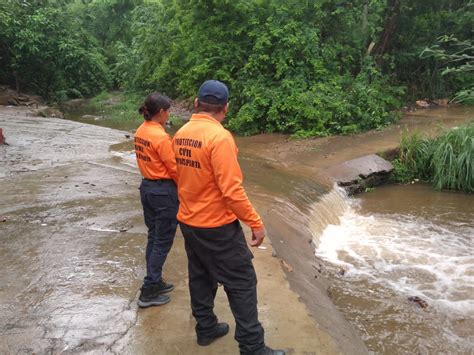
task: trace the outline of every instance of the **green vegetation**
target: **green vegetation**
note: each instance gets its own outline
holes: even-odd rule
[[[297,137],[322,136],[333,134],[348,134],[369,129],[380,128],[397,119],[396,109],[406,100],[422,98],[451,98],[468,101],[474,79],[472,68],[472,30],[474,23],[474,6],[471,0],[321,0],[311,1],[289,0],[49,0],[5,0],[0,3],[0,81],[20,90],[38,93],[51,102],[78,97],[91,97],[105,90],[119,89],[134,97],[143,97],[151,91],[160,91],[175,99],[191,100],[195,96],[198,85],[205,79],[214,78],[226,82],[232,92],[228,127],[242,134],[254,134],[262,132],[285,132]]]
[[[452,98],[455,93],[474,82],[473,73],[453,73],[449,75],[442,75],[447,63],[439,57],[422,55],[424,49],[440,45],[439,38],[445,36],[454,36],[460,41],[472,40],[472,30],[474,23],[474,2],[470,0],[427,0],[423,1],[415,0],[399,0],[398,20],[389,43],[387,53],[391,59],[387,58],[382,64],[383,67],[393,66],[392,72],[399,82],[406,86],[408,98],[413,100],[421,98]],[[457,62],[463,64],[465,59]],[[444,47],[450,53],[449,47]]]
[[[116,120],[141,120],[141,117],[138,113],[138,107],[142,104],[143,98],[136,95],[126,96],[119,92],[114,92],[110,93],[104,91],[94,97],[89,101],[89,105],[93,111],[100,112],[105,116],[110,117]]]
[[[69,97],[79,97],[92,95],[110,86],[110,73],[100,49],[94,37],[82,28],[81,23],[74,21],[71,13],[64,12],[61,8],[54,6],[53,2],[48,6],[46,1],[30,1],[4,0],[0,5],[0,45],[1,49],[0,64],[0,81],[12,84],[18,90],[28,90],[39,94],[48,100],[60,100]]]
[[[401,144],[400,155],[393,163],[395,169],[393,176],[394,180],[405,183],[418,179],[425,181],[431,182],[437,190],[447,189],[448,190],[456,190],[468,192],[474,192],[474,120],[468,125],[445,131],[442,135],[435,139],[426,138],[418,134],[403,137]]]
[[[432,57],[442,63],[445,63],[446,67],[442,70],[441,75],[466,74],[468,79],[470,74],[474,71],[474,43],[469,39],[461,41],[452,36],[442,36],[438,38],[438,43],[431,47],[426,49],[421,53],[421,57],[428,58]],[[468,80],[463,88],[455,94],[453,101],[474,104],[474,83],[472,80]]]
[[[63,111],[81,116],[85,115],[100,117],[100,121],[95,123],[109,127],[114,128],[129,130],[137,128],[143,121],[143,117],[138,113],[138,109],[143,103],[143,96],[126,94],[119,91],[108,92],[104,91],[88,100],[82,100],[76,105],[72,102],[66,102],[62,107]],[[170,121],[172,126],[176,128],[182,126],[185,121],[181,117],[170,115]]]
[[[227,83],[231,90],[232,99],[229,125],[233,130],[246,134],[265,132],[286,132],[301,137],[353,132],[383,126],[397,118],[390,110],[399,106],[402,89],[389,84],[389,78],[382,75],[371,56],[364,54],[364,39],[352,34],[363,12],[361,8],[355,9],[351,6],[339,8],[335,2],[268,1],[198,2],[190,6],[189,1],[162,1],[144,5],[133,12],[137,20],[132,27],[134,41],[126,57],[128,61],[124,67],[124,85],[130,90],[150,90],[157,87],[173,97],[194,97],[198,84],[207,78],[214,77]],[[367,32],[374,34],[373,24],[367,24]],[[156,46],[156,42],[164,44],[164,48]],[[375,9],[383,13],[383,7]]]

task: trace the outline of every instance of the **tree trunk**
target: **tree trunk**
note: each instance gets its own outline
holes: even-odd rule
[[[365,37],[364,39],[365,41],[367,37],[368,19],[368,3],[367,1],[364,5],[363,9],[362,22],[362,32]]]
[[[13,71],[13,75],[15,82],[15,87],[17,94],[20,94],[20,85],[17,71],[15,70]]]
[[[375,57],[377,64],[381,65],[381,58],[386,51],[390,40],[392,36],[395,31],[397,22],[400,14],[400,0],[387,0],[387,7],[385,15],[384,28],[380,36],[379,41],[375,45],[372,51],[372,55]]]

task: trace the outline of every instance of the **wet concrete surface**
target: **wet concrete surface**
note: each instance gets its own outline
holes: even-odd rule
[[[333,181],[343,188],[351,195],[364,191],[369,188],[383,184],[388,181],[390,174],[393,170],[393,166],[390,162],[375,154],[370,154],[335,165],[325,170],[325,172],[331,179]]]
[[[182,237],[178,234],[164,271],[166,279],[177,287],[171,294],[172,301],[165,306],[141,310],[137,309],[136,300],[144,271],[144,250],[146,235],[137,188],[141,179],[136,170],[123,164],[109,149],[110,145],[125,142],[125,132],[56,119],[29,117],[27,109],[0,107],[0,125],[10,146],[0,146],[0,268],[0,353],[11,354],[83,353],[98,354],[110,353],[139,354],[238,354],[238,347],[231,334],[204,348],[196,345],[187,287],[187,267]],[[288,349],[290,354],[328,354],[341,353],[339,346],[328,333],[319,328],[316,320],[309,316],[307,308],[290,288],[279,259],[272,256],[271,240],[266,240],[263,249],[253,249],[259,282],[259,314],[266,331],[266,340],[269,345]],[[220,320],[230,322],[232,334],[235,327],[224,293],[219,289],[215,308]],[[365,352],[356,341],[355,352]]]

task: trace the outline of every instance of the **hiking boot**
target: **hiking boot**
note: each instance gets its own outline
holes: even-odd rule
[[[158,288],[158,293],[161,294],[167,293],[173,290],[174,289],[174,285],[166,282],[162,277],[157,286]]]
[[[254,352],[242,353],[241,351],[241,354],[248,355],[284,355],[287,353],[283,350],[274,350],[267,346],[265,346],[265,347],[258,351]]]
[[[140,308],[146,308],[152,306],[158,306],[166,304],[170,301],[170,297],[161,293],[157,285],[152,287],[142,288],[139,298],[137,303]]]
[[[221,322],[223,323],[217,323],[215,327],[215,329],[212,335],[208,336],[202,337],[198,335],[197,339],[197,343],[201,346],[206,346],[212,343],[216,339],[224,336],[228,333],[229,329],[229,325],[227,323]]]

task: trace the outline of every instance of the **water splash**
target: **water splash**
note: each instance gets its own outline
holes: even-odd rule
[[[406,214],[361,214],[358,200],[348,198],[340,189],[335,189],[313,207],[312,230],[315,235],[313,239],[316,246],[316,255],[345,269],[345,275],[353,279],[368,279],[375,283],[384,283],[400,294],[419,296],[447,312],[458,312],[464,314],[474,315],[474,245],[470,236],[474,235],[474,228],[464,223],[445,224],[414,215]]]

